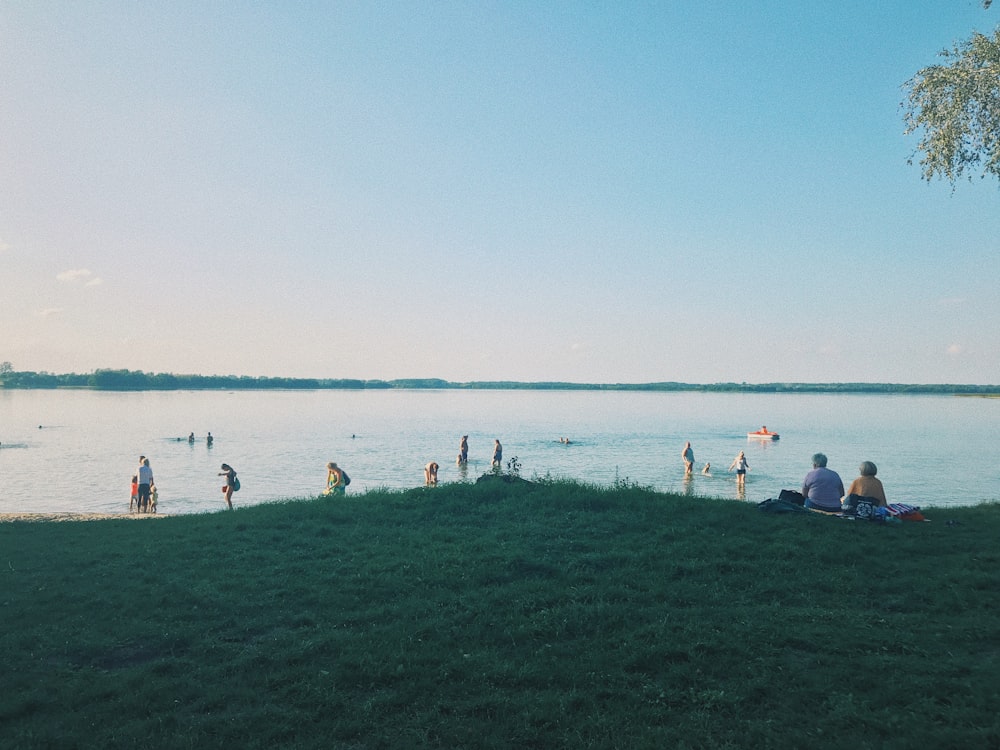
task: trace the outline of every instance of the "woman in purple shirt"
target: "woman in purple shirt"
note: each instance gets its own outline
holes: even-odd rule
[[[806,476],[803,482],[802,493],[806,498],[804,508],[829,512],[841,512],[841,499],[845,494],[842,480],[837,473],[827,468],[827,457],[820,452],[812,456],[813,469]]]

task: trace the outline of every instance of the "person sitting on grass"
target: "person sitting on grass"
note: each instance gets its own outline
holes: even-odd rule
[[[878,507],[886,507],[887,502],[882,482],[876,478],[877,468],[875,464],[869,461],[863,461],[859,468],[860,476],[854,480],[847,491],[847,495],[856,495],[874,499]]]
[[[804,507],[808,509],[830,512],[841,512],[841,499],[844,495],[844,487],[840,476],[835,472],[827,468],[827,457],[820,452],[812,456],[813,469],[804,478],[802,489],[802,494],[806,497]]]

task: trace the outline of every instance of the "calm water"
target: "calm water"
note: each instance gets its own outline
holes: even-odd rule
[[[823,451],[848,485],[862,460],[875,461],[890,500],[925,505],[967,504],[999,499],[1000,400],[942,396],[796,395],[516,391],[454,391],[180,392],[0,391],[0,512],[33,511],[127,512],[130,480],[140,454],[148,455],[159,488],[161,513],[191,513],[223,509],[218,468],[225,461],[238,471],[243,489],[233,497],[236,506],[317,494],[325,487],[325,462],[335,459],[353,478],[349,493],[379,487],[402,488],[423,485],[422,465],[433,459],[441,463],[440,482],[471,481],[488,469],[494,436],[502,439],[505,460],[517,455],[523,476],[568,477],[606,486],[619,478],[665,490],[758,501],[799,486],[814,452]],[[743,499],[726,469],[740,449],[746,451],[751,468]],[[680,452],[686,439],[693,443],[697,470],[710,461],[713,475],[684,480]],[[783,436],[776,443],[747,440],[746,433],[765,424]],[[462,434],[469,434],[470,462],[464,473],[454,464]],[[210,430],[216,440],[209,448],[203,437]],[[185,436],[194,431],[198,440],[191,446]]]

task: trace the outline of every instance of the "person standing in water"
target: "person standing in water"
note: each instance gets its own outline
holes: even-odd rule
[[[689,476],[693,473],[694,457],[694,453],[690,441],[687,441],[681,455],[685,465],[685,475]]]
[[[750,467],[745,456],[745,452],[741,450],[728,469],[731,471],[735,468],[737,485],[742,488],[745,484],[745,476]]]
[[[151,486],[154,482],[153,474],[148,459],[144,456],[140,456],[140,464],[137,473],[138,482],[137,493],[137,512],[144,513],[148,511],[150,499]]]
[[[229,510],[233,510],[232,499],[232,495],[237,485],[238,480],[235,470],[224,462],[221,466],[222,471],[218,472],[218,476],[225,476],[226,482],[222,489],[227,506]]]
[[[431,461],[424,467],[425,481],[425,486],[436,486],[438,482],[438,474],[439,466],[437,462]]]
[[[458,458],[458,463],[463,464],[467,463],[468,457],[468,441],[467,443],[468,435],[463,435],[460,441],[460,446]]]
[[[333,495],[337,494],[342,495],[346,494],[346,486],[343,472],[335,462],[329,462],[327,465],[328,472],[327,487],[323,494],[326,495]]]
[[[502,446],[499,439],[495,439],[494,443],[494,447],[492,459],[492,466],[496,468],[500,468],[502,461]]]

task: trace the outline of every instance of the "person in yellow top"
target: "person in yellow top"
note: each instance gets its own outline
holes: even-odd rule
[[[340,494],[342,495],[346,493],[346,485],[344,479],[344,473],[334,461],[327,464],[328,474],[327,487],[323,494],[326,495]]]
[[[869,461],[863,461],[859,468],[860,476],[853,481],[846,494],[849,495],[853,494],[874,499],[879,507],[885,507],[887,503],[882,482],[876,477],[877,469],[876,465]]]

